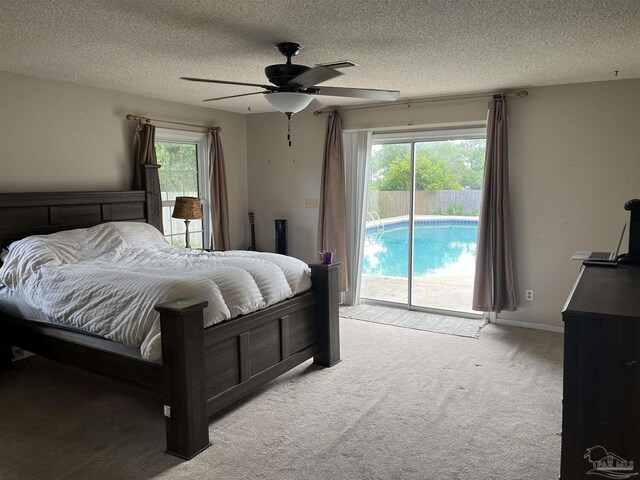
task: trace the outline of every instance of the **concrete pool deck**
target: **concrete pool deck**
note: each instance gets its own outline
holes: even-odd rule
[[[455,275],[432,274],[413,278],[413,305],[437,308],[477,314],[481,313],[471,310],[474,277],[470,275]],[[401,303],[407,303],[408,278],[362,274],[361,299],[382,300]]]

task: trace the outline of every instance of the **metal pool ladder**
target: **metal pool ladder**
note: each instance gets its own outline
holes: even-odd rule
[[[367,216],[376,228],[376,232],[373,236],[369,237],[368,242],[370,244],[377,244],[380,239],[384,233],[385,226],[381,219],[376,211],[368,211]]]

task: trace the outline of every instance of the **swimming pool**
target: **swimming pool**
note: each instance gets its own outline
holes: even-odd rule
[[[474,271],[477,245],[478,220],[417,220],[414,232],[414,263],[413,270],[414,276],[423,276],[429,274],[462,275],[472,275]],[[366,228],[363,267],[363,274],[403,277],[408,277],[408,257],[409,221],[403,221],[385,226],[384,233],[376,227]]]

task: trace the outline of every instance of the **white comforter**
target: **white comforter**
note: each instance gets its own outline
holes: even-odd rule
[[[0,282],[18,293],[30,304],[56,320],[128,345],[140,347],[143,358],[157,362],[161,355],[159,316],[153,305],[183,297],[207,300],[210,304],[204,311],[204,327],[269,306],[310,288],[311,284],[308,265],[296,259],[276,254],[239,251],[207,252],[171,247],[157,230],[146,224],[124,222],[103,224],[95,227],[41,236],[28,237],[13,244],[0,272]]]

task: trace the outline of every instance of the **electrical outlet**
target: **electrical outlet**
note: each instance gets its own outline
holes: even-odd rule
[[[534,297],[534,294],[533,290],[525,290],[525,299],[528,301],[533,301]]]
[[[305,200],[304,202],[305,208],[319,208],[319,200],[314,198],[305,198]]]

